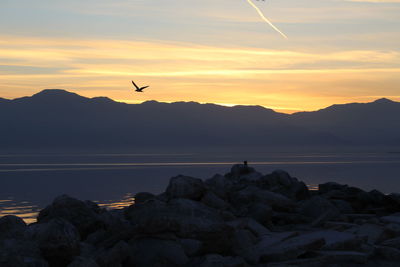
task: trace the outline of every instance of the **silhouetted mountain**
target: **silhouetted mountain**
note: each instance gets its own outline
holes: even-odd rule
[[[242,106],[228,107],[211,104],[201,104],[194,102],[161,103],[156,101],[148,101],[141,104],[128,104],[116,102],[106,97],[87,98],[64,90],[53,89],[43,91],[32,96],[9,100],[0,99],[0,121],[2,128],[0,143],[1,147],[19,148],[94,147],[123,147],[194,146],[266,145],[270,146],[319,145],[378,144],[399,144],[400,121],[396,114],[400,113],[400,104],[386,99],[381,99],[371,103],[336,105],[314,112],[303,112],[290,115],[284,114],[259,106]]]

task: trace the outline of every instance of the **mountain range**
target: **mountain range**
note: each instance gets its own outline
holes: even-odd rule
[[[0,147],[5,148],[107,148],[111,147],[120,148],[153,147],[252,146],[363,146],[376,145],[395,146],[400,145],[400,103],[383,98],[369,103],[357,103],[334,105],[314,112],[300,112],[289,115],[259,106],[240,106],[228,107],[212,104],[201,104],[194,102],[163,103],[155,101],[149,101],[139,104],[128,104],[114,101],[105,97],[88,98],[61,89],[46,89],[30,97],[24,97],[11,100],[0,98]]]

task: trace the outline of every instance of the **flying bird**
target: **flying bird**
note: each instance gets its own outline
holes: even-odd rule
[[[135,86],[136,90],[134,91],[139,92],[143,92],[143,90],[148,87],[150,86],[148,86],[138,87],[132,79],[132,84]]]

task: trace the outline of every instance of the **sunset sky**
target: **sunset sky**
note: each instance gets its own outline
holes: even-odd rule
[[[260,105],[284,112],[319,109],[336,103],[367,102],[383,97],[400,101],[400,0],[279,0],[253,1],[273,24],[286,35],[286,39],[260,18],[255,9],[245,0],[63,0],[0,0],[0,97],[13,98],[31,95],[45,88],[62,88],[88,97],[106,96],[118,101],[138,103],[148,100],[171,102],[178,101],[195,101],[204,103]],[[151,85],[144,94],[133,93],[130,80],[134,80],[140,85]]]

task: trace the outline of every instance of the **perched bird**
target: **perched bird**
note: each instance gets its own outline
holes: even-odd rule
[[[138,87],[132,79],[132,84],[135,86],[136,90],[134,91],[139,92],[143,92],[143,90],[148,87],[150,86],[148,86]]]

